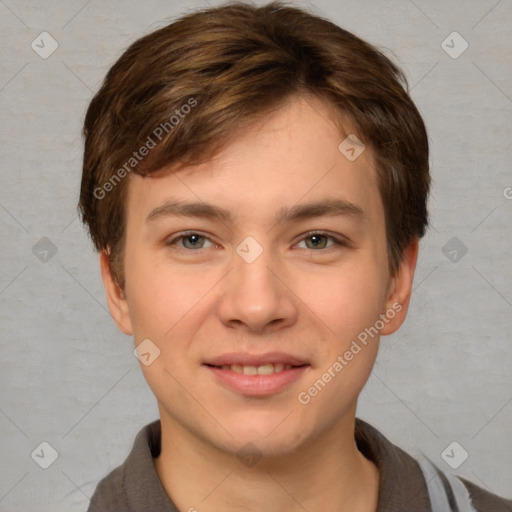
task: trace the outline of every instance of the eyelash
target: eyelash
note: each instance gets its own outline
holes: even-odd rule
[[[299,242],[303,241],[314,236],[324,236],[329,240],[333,242],[333,245],[324,249],[318,249],[324,251],[332,248],[336,246],[342,246],[347,247],[350,245],[346,239],[339,238],[328,233],[323,231],[311,231],[304,234],[301,238]],[[315,249],[309,249],[313,251]]]
[[[347,247],[349,246],[349,242],[343,239],[341,239],[323,231],[311,231],[302,235],[301,239],[296,243],[299,243],[315,236],[323,236],[334,243],[330,247],[314,250],[316,249],[308,249],[311,251],[325,251],[332,248],[336,246]],[[198,232],[191,231],[189,232],[184,232],[168,241],[166,243],[167,246],[171,246],[176,245],[176,243],[184,239],[193,235],[196,235],[209,241],[215,243],[207,237]],[[196,251],[200,251],[205,248],[193,249],[188,249],[184,247],[179,248],[191,252]]]

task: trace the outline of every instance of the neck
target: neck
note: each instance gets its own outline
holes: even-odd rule
[[[237,510],[279,512],[302,512],[306,510],[321,510],[325,512],[375,512],[377,508],[379,477],[377,467],[358,451],[354,438],[354,418],[324,434],[318,439],[288,454],[277,457],[264,456],[253,465],[244,465],[237,456],[220,450],[194,436],[167,417],[161,415],[162,429],[161,452],[159,457],[154,460],[156,470],[164,488],[179,510],[207,512],[222,510],[227,512]]]

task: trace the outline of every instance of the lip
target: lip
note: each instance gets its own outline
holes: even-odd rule
[[[289,354],[278,352],[258,354],[237,353],[225,354],[208,360],[204,365],[218,383],[229,390],[246,396],[261,397],[272,395],[284,390],[300,378],[310,367],[309,363]],[[268,375],[246,375],[235,372],[229,369],[223,369],[219,366],[235,364],[246,366],[259,366],[268,363],[279,363],[292,365],[292,368]]]
[[[282,352],[269,352],[261,354],[235,353],[228,353],[208,359],[204,364],[209,365],[218,366],[236,364],[246,366],[258,366],[269,363],[276,363],[289,364],[293,366],[298,366],[307,365],[308,361],[299,358],[290,354]]]

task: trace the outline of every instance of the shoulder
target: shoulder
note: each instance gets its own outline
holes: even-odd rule
[[[380,475],[379,500],[378,512],[401,511],[422,511],[455,510],[477,512],[512,512],[512,500],[499,497],[462,478],[441,470],[425,456],[413,457],[392,443],[379,431],[360,419],[356,419],[355,438],[359,450],[378,467]]]
[[[131,452],[123,463],[105,476],[97,485],[87,512],[140,512],[148,507],[153,511],[166,510],[175,510],[164,491],[158,478],[153,463],[153,458],[160,449],[160,422],[158,420],[143,427],[136,436]]]
[[[119,510],[130,511],[126,495],[124,491],[124,464],[114,469],[99,482],[90,501],[88,512],[111,512]]]
[[[472,502],[477,512],[512,512],[512,500],[503,498],[489,492],[479,487],[473,483],[462,478],[460,479],[466,488],[470,496]]]

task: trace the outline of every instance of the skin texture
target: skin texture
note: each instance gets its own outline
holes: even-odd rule
[[[331,107],[318,98],[296,98],[244,131],[214,159],[199,166],[148,178],[132,175],[128,186],[126,241],[124,256],[125,290],[120,290],[113,280],[105,253],[101,257],[102,273],[111,314],[122,332],[133,335],[136,345],[148,337],[160,350],[160,356],[150,365],[140,367],[158,402],[162,427],[162,452],[154,463],[164,487],[180,510],[280,510],[375,511],[378,497],[378,470],[357,449],[353,436],[357,399],[369,376],[378,351],[379,335],[375,337],[305,405],[297,400],[299,393],[308,390],[349,348],[353,340],[395,305],[401,308],[385,324],[380,334],[387,335],[399,328],[407,312],[418,249],[417,239],[407,248],[398,274],[389,275],[383,210],[370,146],[352,163],[337,149],[345,136],[335,126]],[[289,353],[309,363],[299,378],[281,391],[262,397],[246,396],[220,384],[204,362],[219,355],[232,352],[259,354],[277,351]],[[281,208],[334,199],[349,201],[364,211],[364,219],[353,215],[319,216],[275,223]],[[160,214],[147,221],[148,214],[169,200],[210,203],[231,212],[231,220]],[[264,252],[249,264],[235,250],[248,235],[255,239]],[[249,468],[235,454],[248,443],[253,443],[261,459]],[[311,238],[311,232],[323,231],[347,243],[339,246],[329,238]],[[175,239],[188,230],[207,238],[184,239]]]

